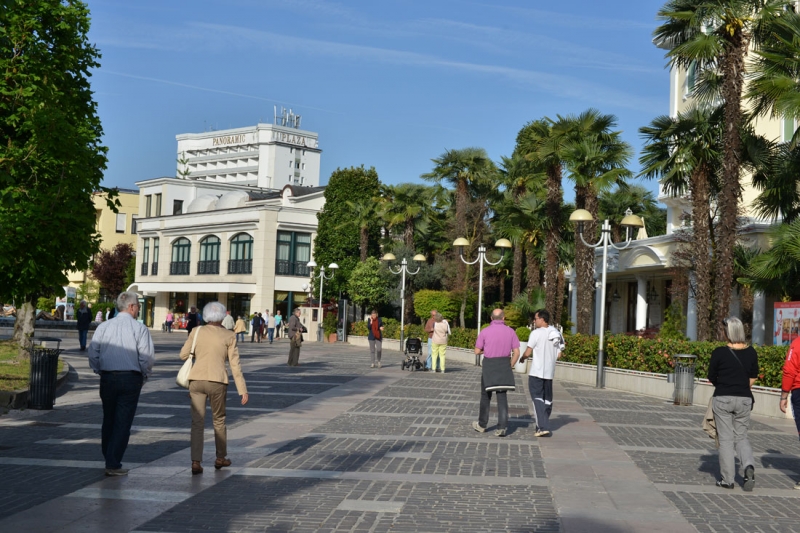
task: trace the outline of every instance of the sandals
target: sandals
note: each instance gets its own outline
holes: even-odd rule
[[[192,475],[196,475],[204,473],[203,472],[203,468],[200,461],[192,461],[192,464],[191,469]]]
[[[215,469],[219,470],[220,469],[224,467],[228,467],[232,464],[230,460],[227,458],[217,458],[215,461]]]

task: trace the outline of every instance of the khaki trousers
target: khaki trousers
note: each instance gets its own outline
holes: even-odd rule
[[[287,363],[290,366],[297,366],[299,363],[300,348],[302,343],[297,341],[293,336],[290,340],[290,348],[289,357]]]
[[[191,403],[192,424],[191,429],[191,461],[202,461],[203,457],[205,415],[207,398],[210,401],[215,438],[216,458],[225,458],[227,454],[227,431],[225,426],[227,385],[217,382],[199,380],[190,382],[189,388]]]

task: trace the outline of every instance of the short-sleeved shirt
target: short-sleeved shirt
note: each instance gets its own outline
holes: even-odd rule
[[[481,331],[476,342],[476,348],[483,350],[484,357],[489,358],[509,357],[513,349],[518,349],[520,345],[516,332],[501,320],[493,320],[489,326]]]
[[[532,351],[532,361],[529,375],[543,379],[552,380],[554,376],[555,364],[561,352],[564,348],[564,340],[557,328],[551,326],[534,329],[531,333],[528,340],[528,346]]]

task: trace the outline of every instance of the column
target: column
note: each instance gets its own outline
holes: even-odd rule
[[[643,276],[637,276],[637,293],[636,316],[635,328],[637,331],[645,328],[647,320],[647,279]]]
[[[570,320],[572,324],[572,328],[571,329],[573,334],[577,333],[577,284],[575,275],[573,274],[570,278],[569,288],[570,294]]]
[[[697,302],[694,293],[696,285],[695,275],[692,271],[689,278],[689,293],[686,313],[687,319],[686,334],[690,341],[697,341]]]
[[[752,340],[752,344],[757,345],[764,345],[765,339],[766,298],[764,292],[760,291],[754,292],[753,309]]]

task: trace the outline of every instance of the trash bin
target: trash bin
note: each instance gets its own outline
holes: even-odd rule
[[[674,394],[674,404],[688,406],[692,405],[693,400],[694,380],[696,357],[695,355],[681,354],[673,355],[674,363],[674,381],[675,385]]]
[[[51,338],[42,338],[36,340],[57,343],[55,348],[35,344],[30,350],[31,354],[30,361],[30,378],[28,404],[29,409],[49,410],[53,408],[55,402],[58,362],[58,357],[61,352],[60,345],[61,339]]]

